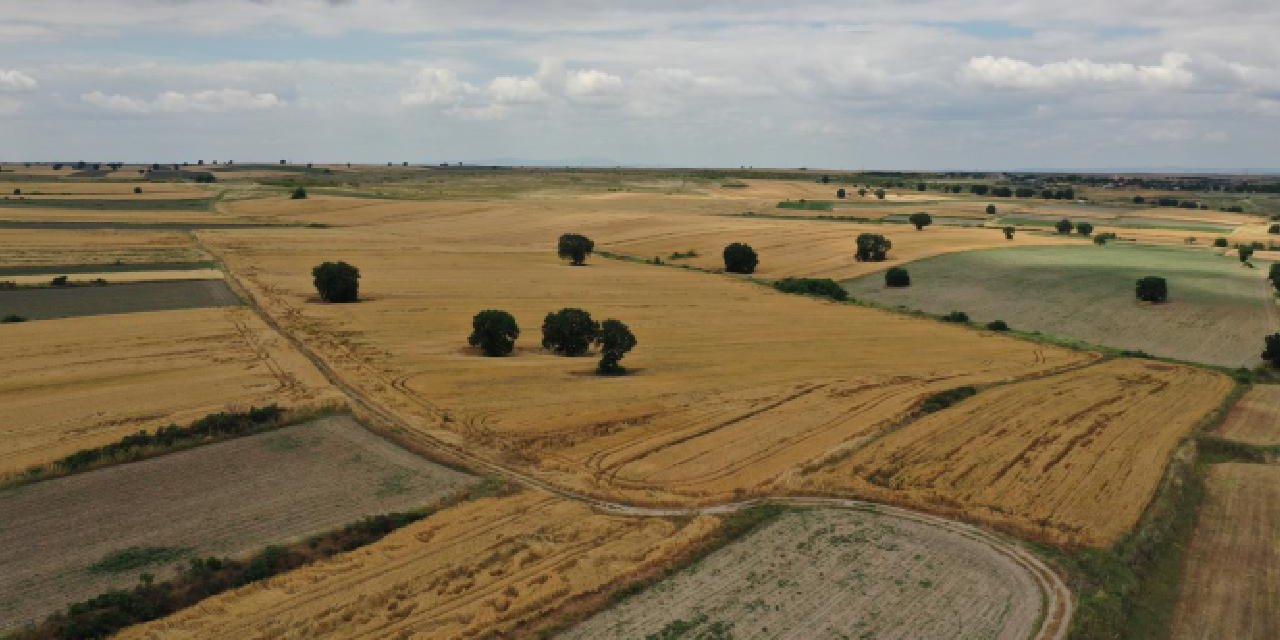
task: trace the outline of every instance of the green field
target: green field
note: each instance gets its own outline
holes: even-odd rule
[[[852,297],[940,314],[955,310],[966,311],[973,321],[1005,320],[1013,329],[1039,332],[1122,349],[1141,350],[1151,354],[1231,367],[1257,365],[1264,335],[1277,331],[1278,321],[1270,287],[1265,279],[1266,263],[1252,270],[1233,259],[1206,250],[1140,245],[1109,244],[1105,246],[1025,247],[953,254],[921,260],[907,265],[913,284],[903,289],[887,289],[880,273],[844,282]],[[1170,301],[1159,305],[1140,303],[1134,297],[1135,280],[1146,275],[1160,275],[1168,280]]]

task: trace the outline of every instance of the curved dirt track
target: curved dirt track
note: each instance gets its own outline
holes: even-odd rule
[[[1040,626],[1032,636],[1036,640],[1062,640],[1066,638],[1074,608],[1071,592],[1058,574],[1018,543],[974,526],[898,507],[853,499],[789,496],[752,499],[698,507],[648,507],[605,500],[567,489],[485,458],[421,431],[416,431],[412,444],[426,445],[441,461],[454,463],[473,471],[497,475],[520,485],[584,503],[604,512],[641,516],[724,515],[766,503],[796,506],[812,506],[876,510],[880,513],[942,528],[983,543],[995,554],[1012,560],[1029,573],[1037,585],[1042,606]],[[283,327],[261,307],[252,292],[224,265],[228,282],[263,320],[317,367],[328,380],[348,397],[356,414],[389,433],[410,431],[408,424],[396,414],[360,392],[305,343]],[[196,245],[220,261],[222,257],[210,250],[197,238]]]

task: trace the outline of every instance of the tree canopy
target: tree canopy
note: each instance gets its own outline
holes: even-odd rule
[[[758,264],[758,256],[750,245],[735,242],[726,246],[723,251],[723,258],[726,271],[733,273],[752,274]]]
[[[607,319],[601,323],[596,340],[601,350],[601,358],[598,365],[597,371],[602,374],[615,375],[624,373],[625,369],[619,365],[620,360],[638,343],[634,335],[624,323],[615,319]]]
[[[473,331],[467,342],[474,347],[479,347],[485,356],[496,357],[509,355],[513,351],[515,342],[520,332],[514,317],[506,311],[493,309],[487,309],[479,312],[473,318]]]
[[[892,247],[892,242],[884,236],[880,234],[863,233],[857,236],[855,258],[858,261],[882,261],[886,259],[887,253]]]
[[[584,265],[586,257],[594,250],[594,242],[582,234],[567,233],[560,236],[557,250],[559,258],[570,260],[570,265],[579,266]]]
[[[911,284],[909,273],[904,267],[892,267],[885,272],[885,284],[889,287],[907,287]]]
[[[546,315],[542,327],[542,346],[558,354],[568,356],[577,356],[585,354],[597,336],[600,328],[587,311],[575,308],[563,308],[558,311]]]
[[[1138,300],[1149,302],[1158,303],[1167,301],[1168,297],[1167,283],[1164,278],[1156,276],[1146,276],[1137,281],[1135,294]]]
[[[929,213],[922,212],[918,212],[910,215],[908,221],[915,226],[916,230],[921,230],[926,226],[931,225],[933,221]]]
[[[344,303],[357,301],[360,274],[357,268],[343,261],[325,262],[313,268],[312,272],[314,285],[322,300],[333,303]]]

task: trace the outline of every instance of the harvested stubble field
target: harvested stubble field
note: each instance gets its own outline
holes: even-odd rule
[[[710,554],[695,565],[598,614],[559,637],[569,640],[671,638],[681,628],[688,638],[804,638],[808,639],[875,638],[984,638],[1022,640],[1033,635],[1041,614],[1040,590],[1021,566],[959,533],[923,523],[870,512],[815,509],[789,513],[769,525]]]
[[[37,182],[33,181],[7,182],[0,180],[0,202],[6,195],[11,200],[19,198],[30,199],[159,199],[163,200],[180,199],[201,199],[210,197],[213,193],[210,188],[198,184],[176,182],[138,183],[90,181]],[[134,193],[134,187],[140,187],[143,193]],[[15,189],[20,189],[21,195],[11,195]]]
[[[806,478],[805,487],[831,493],[850,486],[856,494],[994,523],[1030,538],[1066,545],[1109,545],[1134,526],[1156,489],[1175,446],[1202,418],[1221,403],[1235,383],[1227,376],[1197,368],[1133,359],[1115,359],[1057,375],[986,390],[971,399],[911,423]]]
[[[121,284],[30,288],[0,290],[0,314],[17,314],[30,320],[53,319],[87,316],[215,307],[237,306],[243,303],[228,286],[216,269],[193,273],[137,272],[130,274],[87,274],[105,279],[133,281]],[[47,275],[25,277],[9,276],[4,279],[22,284],[47,283],[52,279]],[[87,280],[85,274],[68,277],[73,280]]]
[[[314,367],[246,308],[214,308],[75,318],[1,325],[6,352],[0,371],[0,396],[6,399],[6,410],[0,417],[0,437],[7,445],[0,450],[0,475],[21,471],[29,466],[50,462],[80,449],[98,446],[142,429],[152,429],[172,423],[186,423],[213,411],[276,402],[288,406],[330,403],[341,397]]]
[[[1207,250],[1141,245],[1115,244],[1102,247],[1086,245],[1072,247],[1014,248],[939,256],[910,264],[911,287],[887,288],[881,277],[869,276],[844,283],[853,297],[940,314],[963,309],[976,321],[1004,320],[1014,328],[1076,339],[1117,348],[1141,350],[1151,354],[1232,367],[1260,364],[1261,336],[1280,330],[1280,319],[1264,269],[1245,269],[1238,261]],[[1134,289],[1137,278],[1155,274],[1168,280],[1169,302],[1156,305],[1135,301]]]
[[[1280,533],[1280,466],[1236,463],[1210,465],[1207,481],[1207,496],[1185,554],[1184,576],[1174,617],[1172,637],[1179,640],[1214,640],[1223,638],[1260,640],[1280,637]]]
[[[213,598],[161,620],[127,629],[118,638],[223,638],[484,637],[533,637],[538,630],[558,622],[561,614],[600,600],[606,593],[633,578],[656,571],[715,533],[720,521],[707,515],[682,524],[671,520],[598,514],[584,505],[533,491],[508,497],[480,499],[447,509],[406,527],[369,546]]]
[[[706,502],[766,491],[801,465],[871,437],[906,416],[923,398],[948,388],[1034,376],[1089,362],[1094,356],[871,309],[825,303],[710,274],[599,259],[584,267],[568,267],[547,250],[423,244],[412,234],[365,229],[328,237],[263,231],[201,234],[272,316],[314,348],[352,384],[406,418],[418,431],[471,447],[565,485],[600,494],[652,502]],[[620,317],[634,329],[641,346],[623,362],[635,372],[627,377],[594,377],[594,359],[556,357],[537,349],[539,323],[547,312],[566,306],[588,308],[597,318]],[[511,311],[526,331],[513,358],[484,358],[465,346],[471,318],[480,309],[497,307]],[[355,305],[316,304],[308,272],[311,265],[337,257],[361,266],[366,301]],[[436,224],[431,233],[448,236],[448,224]]]
[[[21,487],[0,492],[0,557],[0,630],[13,629],[69,604],[111,589],[133,586],[141,572],[150,572],[163,581],[173,569],[171,561],[114,572],[90,569],[104,558],[128,548],[168,548],[180,557],[240,557],[257,551],[267,544],[286,542],[334,529],[366,516],[420,508],[472,483],[475,478],[435,465],[366,431],[347,416],[333,417],[146,460]]]
[[[1280,385],[1272,384],[1258,384],[1250,388],[1231,410],[1217,432],[1223,438],[1255,445],[1280,445]]]
[[[8,268],[25,266],[166,263],[208,261],[208,255],[196,247],[189,234],[170,231],[82,230],[63,230],[56,233],[42,229],[0,229],[0,266]]]

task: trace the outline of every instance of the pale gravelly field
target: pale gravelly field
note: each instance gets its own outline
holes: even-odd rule
[[[1251,387],[1232,409],[1216,433],[1222,437],[1251,444],[1264,445],[1280,444],[1280,385],[1270,384],[1258,384]]]
[[[6,411],[0,415],[0,437],[7,445],[0,449],[0,475],[20,471],[32,465],[50,462],[82,448],[99,446],[141,429],[153,429],[173,423],[185,423],[211,412],[274,403],[289,406],[323,404],[342,399],[320,373],[247,308],[212,308],[49,320],[0,325],[7,351],[0,367],[0,396],[6,399]]]
[[[0,545],[0,631],[33,622],[54,610],[111,589],[133,586],[141,572],[151,572],[163,581],[171,572],[172,562],[116,573],[96,573],[88,568],[110,554],[132,547],[166,547],[183,550],[186,557],[240,557],[257,551],[267,544],[286,542],[346,525],[366,516],[423,507],[475,481],[472,477],[435,465],[372,434],[347,417],[333,417],[151,459],[39,483],[0,492]]]
[[[1280,466],[1236,463],[1213,464],[1209,471],[1207,496],[1198,518],[1198,523],[1186,551],[1181,593],[1175,610],[1172,637],[1178,640],[1215,640],[1219,639],[1260,640],[1280,637],[1280,472]]]
[[[790,513],[771,524],[719,550],[694,565],[599,614],[558,637],[570,640],[655,638],[687,626],[685,638],[730,637],[741,640],[772,638],[838,639],[845,638],[991,638],[1001,640],[1025,639],[1035,630],[1041,613],[1040,592],[1021,567],[962,535],[922,523],[861,511],[816,509]]]
[[[594,599],[633,576],[657,569],[716,531],[720,521],[707,515],[681,524],[663,518],[640,518],[593,513],[588,506],[535,492],[524,492],[511,497],[481,499],[448,509],[397,531],[372,545],[212,598],[163,619],[127,629],[117,638],[251,638],[532,637],[542,625],[556,622],[556,613]]]

